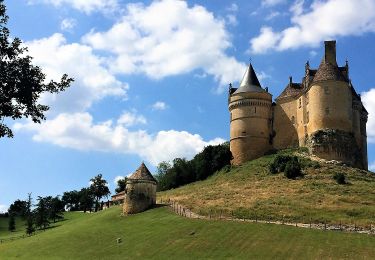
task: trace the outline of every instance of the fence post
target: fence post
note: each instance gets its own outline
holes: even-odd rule
[[[326,221],[324,221],[324,230],[326,230]]]

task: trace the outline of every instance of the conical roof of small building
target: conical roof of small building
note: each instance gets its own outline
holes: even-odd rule
[[[128,179],[145,180],[157,182],[148,169],[144,163],[142,161],[142,163],[138,169],[129,177],[128,178]]]
[[[338,64],[333,64],[327,61],[323,58],[319,67],[314,77],[313,82],[330,80],[341,81],[346,81],[346,80],[342,73],[337,65]]]
[[[239,87],[234,93],[234,94],[246,92],[264,92],[266,91],[262,88],[258,79],[251,63],[250,63],[244,75]]]

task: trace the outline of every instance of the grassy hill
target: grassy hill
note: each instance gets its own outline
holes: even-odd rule
[[[150,258],[159,259],[226,258],[247,259],[251,258],[266,259],[284,258],[305,259],[335,258],[346,259],[375,259],[375,253],[373,249],[375,237],[366,235],[303,229],[299,228],[277,225],[233,222],[225,221],[212,221],[183,218],[170,212],[167,208],[156,208],[140,214],[126,217],[120,217],[121,207],[113,207],[102,212],[90,214],[78,213],[67,213],[67,219],[54,228],[31,237],[0,244],[0,259],[10,259],[14,258],[29,259],[139,259]],[[116,238],[122,238],[122,244],[116,244]]]
[[[226,168],[206,180],[194,183],[158,194],[159,198],[172,199],[202,215],[218,214],[219,211],[228,216],[255,218],[267,220],[282,220],[309,223],[310,221],[317,222],[352,224],[367,226],[372,223],[375,227],[375,174],[363,170],[323,163],[320,164],[302,156],[300,160],[303,166],[304,177],[296,180],[287,179],[282,173],[273,175],[269,173],[268,166],[274,160],[276,153],[247,163],[241,166]],[[340,172],[345,174],[349,183],[345,185],[340,185],[333,179],[333,175]],[[280,152],[282,154],[296,154],[297,150],[288,150]]]

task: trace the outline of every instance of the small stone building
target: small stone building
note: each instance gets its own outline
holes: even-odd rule
[[[137,213],[142,212],[156,204],[156,194],[157,182],[143,162],[140,167],[127,179],[125,191],[125,195],[123,207],[123,214],[133,214]]]
[[[310,68],[309,62],[306,63],[304,76],[300,83],[293,82],[292,77],[282,93],[272,103],[272,97],[267,88],[262,88],[251,64],[248,68],[239,87],[235,88],[229,87],[228,106],[230,113],[230,149],[234,158],[232,163],[237,165],[262,156],[272,149],[283,149],[291,147],[307,147],[311,153],[320,158],[328,160],[336,160],[357,168],[368,169],[367,152],[367,143],[366,126],[368,114],[361,100],[361,96],[356,92],[349,75],[349,65],[347,61],[344,66],[338,66],[336,59],[336,41],[325,41],[325,51],[321,63],[317,69]]]
[[[121,192],[114,194],[116,195],[111,196],[111,202],[110,200],[111,205],[116,205],[123,204],[125,195],[125,191],[121,191]]]

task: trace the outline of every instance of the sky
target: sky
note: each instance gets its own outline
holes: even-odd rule
[[[27,193],[32,192],[32,196],[60,195],[64,192],[88,186],[90,178],[101,173],[113,194],[117,178],[131,174],[143,161],[155,174],[157,163],[179,157],[190,159],[207,145],[220,143],[229,139],[229,114],[227,106],[228,83],[238,84],[251,60],[263,87],[268,87],[274,99],[280,94],[292,76],[294,82],[300,82],[304,74],[304,65],[308,59],[312,68],[317,68],[322,57],[324,40],[337,40],[337,63],[342,66],[348,59],[352,82],[369,112],[369,120],[367,125],[369,168],[375,171],[375,82],[373,64],[375,56],[375,0],[304,0],[288,1],[284,0],[190,1],[167,0],[153,1],[95,0],[5,0],[9,17],[8,25],[12,37],[19,37],[27,47],[35,65],[41,66],[48,79],[58,80],[65,72],[76,80],[64,93],[42,95],[40,102],[50,106],[46,122],[35,124],[25,119],[5,122],[14,130],[15,138],[0,138],[0,211],[5,211],[15,199],[26,199]]]

